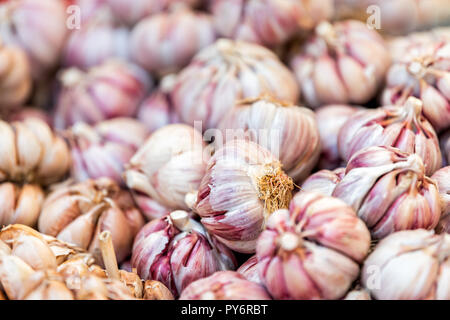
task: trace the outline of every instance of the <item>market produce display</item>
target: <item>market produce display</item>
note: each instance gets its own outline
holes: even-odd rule
[[[443,0],[0,0],[0,300],[450,300],[450,2]]]

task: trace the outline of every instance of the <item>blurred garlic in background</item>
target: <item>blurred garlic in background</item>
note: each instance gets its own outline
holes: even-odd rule
[[[450,233],[450,165],[442,168],[435,172],[431,178],[435,180],[437,184],[441,199],[442,215],[441,219],[436,230],[445,232]]]

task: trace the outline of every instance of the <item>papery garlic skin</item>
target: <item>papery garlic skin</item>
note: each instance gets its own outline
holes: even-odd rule
[[[215,25],[221,36],[234,39],[258,43],[263,45],[272,46],[282,43],[301,30],[309,30],[315,27],[320,21],[329,19],[333,13],[333,1],[328,0],[320,1],[294,0],[283,1],[277,0],[212,0],[210,5],[215,21]]]
[[[395,231],[424,228],[425,229],[435,229],[441,215],[441,204],[436,182],[425,175],[425,170],[422,160],[418,155],[406,153],[392,147],[370,147],[361,150],[353,155],[348,162],[344,176],[335,188],[332,195],[341,199],[353,208],[371,231],[373,238],[380,239]]]
[[[255,44],[225,39],[219,39],[214,44],[203,49],[192,59],[191,63],[178,74],[171,95],[173,105],[182,122],[193,125],[195,121],[201,121],[204,130],[216,127],[227,111],[231,109],[239,99],[253,98],[265,93],[269,94],[279,100],[297,103],[299,92],[294,76],[281,62],[274,53],[263,47]]]
[[[145,95],[147,91],[152,85],[152,80],[147,73],[136,65],[119,60],[112,59],[92,68],[87,72],[83,72],[76,68],[71,68],[64,71],[60,74],[60,79],[62,83],[62,87],[57,100],[57,106],[54,119],[54,124],[56,128],[64,129],[78,122],[85,122],[89,124],[94,124],[101,121],[117,117],[130,117],[135,115],[138,107]]]
[[[163,282],[172,292],[177,297],[184,288],[194,281],[208,276],[217,271],[234,269],[236,265],[235,259],[231,251],[211,237],[200,223],[190,218],[188,212],[179,210],[171,213],[167,216],[149,223],[138,233],[134,242],[131,264],[137,271],[141,278],[148,280],[157,280]]]
[[[418,154],[424,162],[427,175],[431,175],[442,166],[442,158],[437,135],[432,126],[422,114],[423,106],[423,102],[411,96],[403,105],[393,106],[385,106],[380,108],[363,110],[356,113],[347,120],[339,132],[338,141],[339,152],[342,158],[347,161],[358,151],[367,147],[376,146],[390,146],[398,148],[405,152]]]
[[[244,276],[236,272],[230,271],[219,271],[208,277],[196,281],[189,285],[182,293],[179,300],[271,300],[271,299],[264,287],[258,284],[245,279]]]
[[[345,168],[338,168],[332,171],[324,169],[317,172],[313,174],[306,179],[301,186],[301,190],[311,192],[316,192],[328,196],[332,196],[334,190],[339,182],[341,181],[345,174]]]
[[[35,118],[30,118],[23,121],[8,123],[0,120],[0,181],[8,181],[34,183],[46,185],[57,182],[65,177],[70,166],[70,155],[68,147],[64,140],[55,134],[49,126],[44,122]]]
[[[353,282],[359,275],[359,265],[364,259],[368,252],[370,245],[370,234],[363,221],[358,218],[352,208],[347,205],[341,200],[316,193],[301,191],[295,195],[291,202],[288,210],[278,210],[269,218],[266,229],[261,235],[258,240],[256,252],[258,261],[259,274],[266,288],[274,299],[338,299],[344,296]]]
[[[390,56],[385,42],[376,30],[369,29],[366,24],[355,20],[338,21],[332,25],[327,22],[323,22],[316,27],[315,34],[301,47],[299,52],[292,55],[290,65],[295,74],[301,88],[302,96],[307,106],[314,108],[328,104],[364,104],[374,97],[381,83],[390,64]]]
[[[432,231],[418,230],[401,231],[392,234],[381,241],[365,261],[362,271],[362,282],[375,299],[382,300],[450,300],[450,283],[449,279],[450,269],[450,235],[446,234],[436,235]]]
[[[440,222],[437,228],[438,231],[442,231],[450,233],[450,166],[446,166],[435,172],[431,177],[437,184],[441,199],[442,215]]]
[[[197,190],[204,175],[206,168],[206,164],[209,158],[208,154],[204,150],[206,145],[200,132],[190,126],[182,124],[175,124],[166,126],[152,133],[145,142],[131,159],[124,174],[127,186],[131,189],[146,195],[168,208],[175,209],[188,209],[184,200],[187,193]]]
[[[150,72],[154,72],[158,74],[166,74],[177,71],[187,65],[191,59],[197,52],[213,43],[216,37],[212,20],[210,16],[204,13],[181,9],[174,12],[162,13],[148,17],[138,23],[133,29],[130,36],[130,51],[132,59],[143,68]]]
[[[258,284],[263,285],[259,275],[258,266],[258,260],[255,254],[252,256],[235,271],[241,274],[248,280],[254,282]]]
[[[208,163],[205,174],[199,187],[197,201],[193,209],[201,218],[201,222],[207,230],[227,246],[233,250],[244,253],[254,253],[258,236],[264,230],[266,221],[271,213],[278,209],[287,207],[292,196],[293,184],[292,180],[282,171],[280,162],[266,149],[251,141],[237,140],[232,140],[216,151]]]
[[[225,142],[231,139],[247,139],[257,143],[267,149],[280,160],[286,173],[296,181],[301,181],[308,175],[317,162],[321,148],[318,128],[314,114],[311,110],[288,103],[281,102],[268,96],[263,96],[259,98],[243,100],[230,110],[218,126],[222,133]]]

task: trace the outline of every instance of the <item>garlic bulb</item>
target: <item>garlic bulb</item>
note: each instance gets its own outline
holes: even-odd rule
[[[359,265],[364,259],[368,252],[370,245],[370,234],[363,221],[358,218],[352,208],[339,199],[311,192],[300,192],[295,195],[290,204],[289,209],[278,210],[270,217],[267,223],[267,228],[259,237],[256,251],[258,262],[259,275],[268,291],[274,299],[338,299],[344,296],[353,282],[359,275]]]
[[[327,22],[323,22],[316,27],[315,34],[301,47],[299,52],[294,54],[291,60],[291,66],[295,73],[301,89],[303,98],[308,106],[314,108],[327,104],[344,104],[351,103],[362,104],[367,102],[374,97],[390,64],[390,56],[383,38],[374,30],[369,29],[364,23],[354,20],[338,21],[332,25]]]
[[[190,218],[186,211],[179,210],[172,212],[166,217],[148,223],[137,235],[133,246],[132,265],[143,279],[158,280],[164,283],[172,292],[176,296],[193,281],[206,277],[217,271],[234,269],[236,263],[232,252],[209,235],[201,224]]]
[[[220,39],[212,45],[201,50],[193,59],[190,64],[178,74],[171,96],[172,102],[181,121],[193,125],[195,121],[201,121],[204,130],[211,128],[215,128],[226,112],[234,106],[237,100],[256,97],[262,94],[267,93],[280,100],[296,103],[299,95],[298,88],[294,76],[279,60],[274,53],[265,48],[255,44],[225,39]]]
[[[130,39],[130,52],[133,60],[148,71],[160,74],[165,74],[176,71],[188,64],[193,56],[203,48],[213,43],[216,37],[213,24],[212,19],[209,15],[199,12],[195,12],[188,10],[176,10],[175,12],[163,13],[151,16],[141,21],[133,28]]]
[[[129,188],[135,191],[146,195],[168,208],[175,209],[188,209],[184,200],[187,193],[198,189],[201,180],[204,175],[206,168],[206,163],[209,158],[208,154],[203,151],[206,145],[203,141],[202,134],[192,127],[182,124],[175,124],[173,125],[168,125],[154,132],[146,141],[131,159],[128,165],[125,174],[126,183]]]
[[[446,231],[444,232],[450,233],[450,166],[446,166],[435,172],[431,178],[434,179],[437,184],[441,199],[442,215],[441,220],[436,230],[442,231]]]
[[[28,97],[31,90],[32,81],[31,80],[31,72],[28,60],[24,52],[19,48],[6,46],[3,44],[0,35],[0,110],[7,110],[14,109],[21,106]]]
[[[219,271],[208,277],[196,281],[190,284],[182,293],[179,300],[271,300],[263,286],[245,279],[244,276],[236,272],[230,271]]]
[[[343,162],[339,155],[338,146],[338,137],[339,131],[350,116],[356,113],[360,108],[347,105],[327,105],[317,109],[315,113],[320,136],[321,145],[322,147],[318,165],[319,169],[327,169],[332,170],[340,166]]]
[[[450,269],[450,234],[435,235],[433,231],[420,230],[395,232],[378,243],[375,249],[366,260],[362,272],[362,281],[364,285],[376,299],[383,300],[450,300],[450,283],[449,279]]]
[[[341,181],[345,174],[345,168],[338,168],[332,171],[324,169],[317,172],[308,177],[303,183],[300,190],[312,192],[316,192],[327,196],[331,196],[337,184]]]
[[[67,174],[70,164],[70,155],[68,147],[62,138],[56,135],[46,123],[36,118],[29,118],[24,121],[8,123],[0,120],[0,181],[8,180],[17,182],[36,183],[43,185],[47,185],[59,181]]]
[[[370,147],[361,150],[353,155],[347,165],[344,177],[337,185],[332,195],[343,200],[355,210],[360,218],[365,221],[371,231],[374,238],[380,239],[395,231],[423,228],[432,229],[436,227],[441,214],[440,198],[436,183],[425,175],[424,164],[418,155],[404,152],[392,147]]]
[[[392,146],[409,153],[416,153],[421,157],[424,163],[427,176],[431,175],[442,166],[442,158],[437,135],[430,123],[425,118],[422,114],[422,110],[423,102],[411,96],[402,106],[387,106],[380,108],[363,110],[358,112],[349,118],[345,123],[339,132],[338,143],[339,151],[342,158],[347,161],[358,151],[364,148],[372,146]]]
[[[109,177],[119,184],[124,184],[122,176],[125,166],[137,150],[144,142],[148,134],[147,128],[142,124],[136,120],[131,118],[115,118],[97,123],[94,127],[81,122],[79,122],[70,128],[69,137],[69,143],[71,148],[72,160],[72,176],[75,180],[80,182],[91,178],[95,179],[103,177]]]
[[[152,84],[151,80],[146,72],[137,66],[118,60],[112,59],[92,68],[87,73],[73,67],[62,72],[60,76],[62,87],[58,97],[57,106],[54,122],[56,128],[65,128],[78,122],[85,122],[89,124],[93,124],[108,119],[116,117],[125,117],[134,116],[141,101]]]
[[[101,262],[99,243],[99,236],[102,231],[109,230],[112,235],[115,252],[118,262],[124,260],[131,252],[133,238],[144,224],[144,220],[140,213],[135,207],[132,197],[129,193],[120,189],[118,185],[108,178],[102,178],[95,180],[88,180],[82,183],[64,186],[55,189],[45,200],[38,224],[39,231],[87,250],[95,256],[97,262]]]
[[[18,46],[25,51],[31,63],[31,69],[34,78],[37,79],[57,65],[67,33],[66,21],[67,17],[64,3],[59,0],[20,0],[18,1],[9,1],[0,4],[0,36],[5,43]]]
[[[279,209],[287,207],[292,196],[293,184],[292,179],[287,176],[281,168],[281,163],[266,149],[251,141],[237,140],[231,140],[220,149],[215,152],[208,164],[206,171],[199,188],[197,200],[193,209],[201,218],[201,222],[208,231],[233,250],[244,253],[251,253],[255,252],[256,241],[260,233],[264,230],[266,222],[271,213]]]
[[[282,43],[301,30],[309,30],[315,27],[320,21],[328,19],[333,15],[333,1],[329,0],[319,1],[297,0],[290,0],[286,1],[280,0],[211,0],[211,10],[214,15],[215,25],[220,34],[224,37],[253,42],[270,46],[276,45]]]
[[[241,274],[248,280],[254,282],[258,284],[263,285],[260,278],[258,270],[258,260],[256,256],[257,255],[254,255],[250,258],[235,271]]]

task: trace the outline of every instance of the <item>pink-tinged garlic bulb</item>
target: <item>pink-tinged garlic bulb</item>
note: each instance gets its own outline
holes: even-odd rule
[[[429,229],[435,228],[441,216],[440,196],[435,181],[426,176],[423,162],[417,154],[410,154],[393,147],[368,147],[354,154],[347,164],[345,175],[337,185],[332,195],[341,199],[353,208],[370,229],[374,238],[380,239],[395,231],[424,228]]]
[[[259,275],[258,266],[258,261],[256,255],[254,255],[250,258],[235,271],[241,274],[248,280],[259,284],[262,285],[262,283]]]
[[[270,46],[276,45],[282,43],[301,30],[310,30],[316,26],[320,21],[330,19],[333,13],[333,0],[327,0],[321,1],[293,0],[211,0],[211,10],[214,14],[215,24],[216,28],[222,36],[229,38],[257,43]]]
[[[423,111],[424,115],[438,132],[450,127],[450,47],[450,38],[447,40],[434,41],[414,44],[403,53],[402,58],[391,66],[386,77],[386,87],[382,96],[382,101],[385,105],[394,104],[402,104],[410,96],[414,96],[419,98],[424,102]]]
[[[167,13],[162,13],[148,17],[137,24],[132,31],[130,38],[130,52],[133,60],[148,71],[160,74],[165,74],[177,71],[187,65],[195,54],[203,48],[208,46],[214,42],[216,37],[212,20],[210,16],[206,14],[183,9]]]
[[[20,185],[8,182],[0,183],[0,225],[6,225],[18,223],[34,227],[36,225],[42,205],[44,201],[44,193],[40,186],[30,184]]]
[[[362,282],[373,297],[379,300],[450,300],[450,234],[435,235],[433,231],[428,231],[421,229],[396,232],[379,242],[375,249],[365,261],[362,271]]]
[[[347,105],[327,105],[317,109],[315,113],[320,136],[321,146],[322,146],[318,166],[321,169],[327,169],[332,170],[343,164],[343,162],[339,154],[338,147],[338,135],[339,131],[350,116],[356,113],[360,108]]]
[[[31,72],[29,62],[24,52],[19,48],[6,46],[2,44],[1,35],[0,36],[0,110],[5,110],[15,109],[23,104],[28,97],[31,90],[31,86],[32,82],[31,77]]]
[[[409,153],[415,153],[420,156],[424,163],[427,175],[431,176],[434,172],[442,166],[442,157],[439,145],[439,141],[436,133],[432,126],[422,114],[423,102],[411,96],[402,106],[387,106],[375,109],[368,109],[360,111],[349,118],[345,123],[339,132],[338,143],[339,151],[342,158],[347,161],[358,151],[367,147],[374,146],[392,146]]]
[[[35,118],[39,119],[44,122],[51,127],[52,127],[52,117],[45,111],[44,110],[32,107],[23,107],[8,114],[6,118],[8,122],[23,121],[24,121],[29,118]]]
[[[348,293],[345,297],[344,300],[371,300],[370,294],[367,290],[363,289],[359,289],[361,290],[353,290]]]
[[[204,150],[206,145],[200,132],[190,126],[182,124],[173,124],[164,127],[154,132],[146,141],[131,159],[125,173],[125,180],[128,187],[134,191],[145,195],[158,202],[165,207],[172,209],[189,209],[185,203],[185,197],[187,193],[197,190],[205,173],[208,155]]]
[[[132,192],[133,197],[137,206],[146,219],[150,221],[152,220],[161,218],[165,216],[170,213],[170,209],[169,209],[162,205],[158,202],[143,194],[136,192]]]
[[[294,76],[281,62],[274,53],[263,47],[255,44],[225,39],[220,39],[214,44],[205,48],[196,55],[188,66],[178,74],[171,96],[172,102],[181,121],[193,125],[195,121],[202,121],[203,129],[215,128],[226,112],[234,106],[236,101],[247,98],[253,98],[266,93],[279,100],[297,103],[299,92]]]
[[[275,157],[279,158],[285,172],[296,181],[300,181],[307,177],[317,162],[321,148],[319,133],[315,116],[310,109],[279,101],[268,96],[264,96],[257,98],[247,99],[238,103],[224,118],[218,125],[223,135],[222,140],[227,141],[233,139],[247,139],[257,143],[270,151]],[[219,143],[216,136],[215,144]]]
[[[200,223],[190,218],[187,211],[178,210],[172,212],[167,216],[149,223],[138,233],[134,242],[132,257],[132,266],[137,269],[139,276],[145,280],[157,280],[163,282],[172,292],[176,296],[180,294],[185,287],[195,280],[207,277],[217,271],[234,269],[236,265],[235,259],[231,251],[211,237]]]
[[[271,299],[264,287],[256,283],[245,279],[245,277],[237,272],[231,271],[219,271],[208,277],[196,281],[190,284],[182,293],[179,300],[271,300]]]
[[[365,259],[370,247],[370,234],[363,221],[358,218],[353,209],[341,200],[316,193],[301,191],[295,195],[290,204],[289,209],[278,210],[270,217],[267,223],[267,228],[261,235],[258,240],[256,252],[260,277],[268,291],[274,299],[338,299],[344,296],[353,282],[359,275],[359,264]]]
[[[366,24],[354,20],[338,21],[332,25],[328,22],[323,22],[317,26],[315,34],[301,47],[299,52],[294,54],[291,60],[291,66],[295,73],[302,92],[303,97],[307,105],[314,108],[327,104],[346,104],[350,103],[359,104],[365,103],[375,96],[380,85],[390,64],[390,56],[383,38],[374,30],[369,29]]]
[[[346,168],[338,168],[332,171],[325,169],[319,171],[313,174],[306,179],[301,186],[301,190],[306,191],[312,192],[316,192],[327,196],[331,196],[338,183],[341,181],[345,174]]]
[[[57,65],[66,37],[68,30],[66,23],[67,18],[65,6],[61,0],[19,0],[17,1],[8,1],[0,4],[0,36],[5,43],[15,45],[22,48],[25,52],[30,60],[33,77],[37,78],[44,74]]]
[[[82,122],[79,122],[72,126],[68,134],[72,158],[72,177],[77,181],[81,182],[90,178],[95,179],[103,177],[109,177],[119,184],[124,185],[122,175],[124,171],[124,167],[129,161],[148,136],[148,130],[143,124],[136,120],[131,118],[115,118],[97,123],[95,126],[90,126]]]
[[[233,250],[244,253],[254,253],[258,236],[264,230],[266,222],[271,213],[279,209],[287,208],[292,197],[293,183],[292,179],[285,174],[278,159],[273,156],[268,150],[253,142],[241,140],[233,140],[226,143],[221,149],[217,150],[208,163],[205,174],[199,188],[197,200],[193,209],[201,217],[201,221],[208,231]]]
[[[46,123],[36,118],[30,118],[23,121],[8,123],[0,120],[0,181],[11,181],[23,183],[35,183],[43,185],[48,185],[56,182],[64,178],[68,172],[70,165],[70,154],[68,146],[62,138],[56,135]]]
[[[83,72],[76,68],[71,68],[62,72],[60,76],[62,87],[58,97],[57,106],[54,122],[56,128],[65,128],[78,122],[84,122],[91,124],[116,117],[127,117],[134,116],[138,107],[153,82],[146,72],[137,66],[123,61],[113,59],[92,68],[87,72]]]
[[[144,219],[136,207],[130,194],[126,191],[120,189],[118,185],[108,178],[103,178],[95,180],[88,180],[82,183],[59,186],[45,200],[38,222],[39,231],[87,250],[95,256],[97,263],[101,262],[99,235],[106,230],[111,232],[115,253],[119,263],[131,254],[132,243],[135,235],[144,224]]]
[[[450,233],[450,166],[446,166],[435,172],[431,178],[434,179],[437,185],[441,198],[442,217],[437,228],[438,231],[442,232],[442,231]]]

